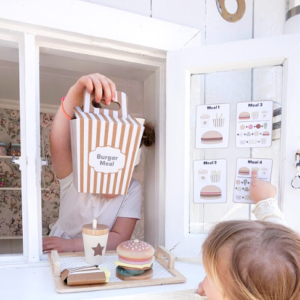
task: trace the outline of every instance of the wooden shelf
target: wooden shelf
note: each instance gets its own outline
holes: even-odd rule
[[[7,187],[0,187],[0,191],[3,190],[16,190],[17,192],[17,190],[21,191],[23,189],[21,188]],[[41,190],[49,191],[49,189],[47,188],[41,188]]]
[[[8,159],[13,157],[11,156],[0,156],[0,159],[4,158],[2,159]],[[19,157],[21,156],[17,156],[15,157]]]
[[[0,240],[12,240],[23,239],[23,236],[0,236]]]

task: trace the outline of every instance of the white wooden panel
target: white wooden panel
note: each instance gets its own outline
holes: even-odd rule
[[[22,204],[23,226],[23,243],[24,255],[28,262],[39,262],[39,256],[42,252],[41,239],[41,195],[40,190],[41,174],[40,151],[40,129],[38,77],[38,50],[35,43],[35,36],[25,33],[23,42],[21,43],[20,50],[20,102],[21,124],[21,143],[22,147],[21,166],[20,166],[22,177]]]
[[[216,1],[210,1],[206,1],[205,34],[205,44],[213,44],[234,41],[238,40],[251,39],[252,37],[252,30],[253,8],[253,0],[245,0],[246,4],[246,9],[245,13],[243,17],[240,21],[233,23],[228,22],[220,15],[216,5]],[[230,6],[227,7],[230,9]]]
[[[165,243],[165,163],[165,112],[165,86],[161,83],[165,82],[165,68],[163,67],[157,70],[145,83],[144,88],[144,115],[147,121],[149,121],[155,124],[155,143],[154,148],[147,149],[145,173],[145,227],[145,237],[148,242],[155,246],[162,245]]]
[[[288,2],[288,4],[289,2],[288,9],[290,9],[299,5],[300,5],[300,0],[289,0]]]
[[[173,250],[175,254],[186,256],[197,256],[204,235],[195,235],[189,234],[189,202],[185,200],[189,198],[189,187],[190,179],[189,158],[190,145],[189,147],[190,135],[190,73],[209,73],[219,71],[248,69],[255,67],[269,67],[275,65],[281,65],[300,44],[300,35],[295,36],[282,36],[273,38],[250,40],[191,49],[186,49],[172,52],[168,54],[167,63],[167,99],[166,106],[167,116],[166,131],[167,131],[166,140],[166,247]],[[174,142],[179,141],[175,152],[174,149]],[[293,158],[291,157],[289,162],[293,164]],[[299,111],[295,106],[294,112]]]
[[[286,94],[285,97],[285,104],[286,110],[284,114],[285,118],[283,119],[282,130],[285,134],[282,139],[282,145],[285,158],[284,167],[281,174],[282,178],[284,178],[284,186],[282,186],[282,195],[281,193],[283,211],[290,226],[300,232],[300,223],[299,219],[300,203],[300,189],[293,189],[291,186],[291,182],[296,173],[295,162],[295,154],[298,148],[300,150],[300,116],[299,118],[300,110],[300,100],[299,102],[300,88],[299,82],[300,74],[300,46],[290,56],[288,61],[284,65],[284,73],[288,71],[288,75],[285,73],[285,78],[286,82],[285,89]]]
[[[272,0],[271,2],[268,0],[260,0],[254,2],[254,38],[258,38],[271,36],[280,35],[284,33],[285,20],[286,10],[286,0]]]
[[[155,18],[188,26],[200,29],[204,28],[203,27],[205,16],[205,1],[201,0],[184,0],[186,1],[178,0],[152,0],[152,17]]]
[[[151,1],[149,0],[83,0],[83,1],[92,3],[109,7],[126,11],[130,12],[147,16],[150,16],[151,10]]]
[[[156,49],[167,50],[171,50],[180,48],[186,44],[199,30],[189,27],[155,19],[119,10],[82,1],[72,0],[56,0],[50,1],[28,0],[19,0],[14,2],[6,1],[2,5],[0,12],[0,19],[5,20],[25,23],[36,26],[39,28],[43,27],[47,29],[60,30],[75,34],[79,39],[78,34],[105,40],[132,44]],[[2,26],[7,26],[11,28],[18,25],[4,24],[2,21]],[[104,42],[91,40],[90,44]]]
[[[155,196],[155,187],[151,183],[155,182],[155,164],[152,162],[155,162],[155,153],[154,148],[146,150],[146,159],[145,178],[146,180],[145,191],[145,240],[154,246],[157,241],[159,227],[158,227],[156,222],[157,218],[155,208],[157,200]],[[144,111],[143,115],[146,120],[155,123],[155,102],[152,100],[155,99],[155,74],[154,74],[144,82]]]

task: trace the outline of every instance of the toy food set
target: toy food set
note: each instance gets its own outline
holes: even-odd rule
[[[237,116],[236,139],[236,147],[270,147],[272,143],[273,112],[273,101],[261,101],[259,102],[246,102],[238,103],[237,108]]]
[[[227,200],[226,172],[227,174],[226,159],[221,159],[219,160],[200,160],[194,161],[194,203],[225,203]]]
[[[196,116],[197,120],[196,125],[196,139],[195,148],[224,148],[228,147],[229,141],[229,119],[230,104],[214,104],[212,105],[203,105],[197,106],[197,112]]]
[[[114,263],[117,265],[116,272],[117,277],[123,280],[135,280],[148,279],[153,277],[152,265],[154,260],[154,248],[150,244],[136,239],[123,242],[118,246],[116,250],[118,255],[118,260]]]
[[[89,291],[115,289],[134,287],[149,286],[180,283],[186,282],[186,278],[179,272],[175,268],[175,256],[163,247],[157,246],[154,259],[154,250],[152,246],[145,242],[134,240],[122,243],[118,249],[118,253],[115,251],[106,251],[104,259],[101,265],[92,265],[87,263],[83,252],[79,253],[59,253],[55,250],[51,251],[49,258],[56,291],[60,293],[85,292]],[[116,270],[123,268],[120,273]]]
[[[139,148],[144,128],[142,124],[136,119],[127,114],[127,96],[121,92],[116,92],[116,100],[108,106],[101,102],[98,104],[91,100],[91,96],[86,90],[83,108],[75,107],[75,118],[70,121],[71,133],[72,160],[73,172],[73,182],[79,193],[89,193],[123,195],[127,194],[128,189]]]
[[[252,170],[256,170],[259,179],[270,182],[271,181],[272,163],[271,159],[247,158],[238,158],[237,163],[235,180],[234,191],[234,197],[233,201],[237,203],[245,203],[252,204],[254,203],[251,197],[249,192],[252,180],[251,175]]]
[[[109,282],[110,272],[107,268],[95,266],[88,266],[86,267],[80,267],[76,268],[64,269],[61,274],[61,279],[63,283],[69,286],[85,285],[90,284],[101,284]]]
[[[97,224],[97,220],[95,218],[91,224],[87,224],[82,227],[82,233],[84,246],[85,258],[86,263],[93,265],[97,265],[101,264],[104,260],[108,237],[109,231],[109,227],[101,224]]]

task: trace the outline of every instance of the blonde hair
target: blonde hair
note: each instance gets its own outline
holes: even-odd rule
[[[255,221],[228,221],[219,223],[211,232],[203,245],[203,262],[206,270],[207,276],[215,282],[226,297],[231,300],[300,300],[300,236],[295,232],[287,227],[269,222]]]

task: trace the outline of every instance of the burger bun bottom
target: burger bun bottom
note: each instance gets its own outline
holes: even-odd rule
[[[200,196],[200,198],[209,200],[210,198],[211,200],[221,198],[221,195],[216,195],[214,196]]]
[[[222,141],[224,140],[208,140],[210,141],[205,140],[201,140],[201,143],[206,144],[216,144],[224,142]]]
[[[128,272],[130,271],[122,268],[123,267],[118,266],[116,269],[116,275],[119,279],[127,281],[134,280],[142,280],[151,279],[153,276],[153,269],[151,268],[146,270],[140,271],[138,271],[143,273],[136,274],[132,274]]]

